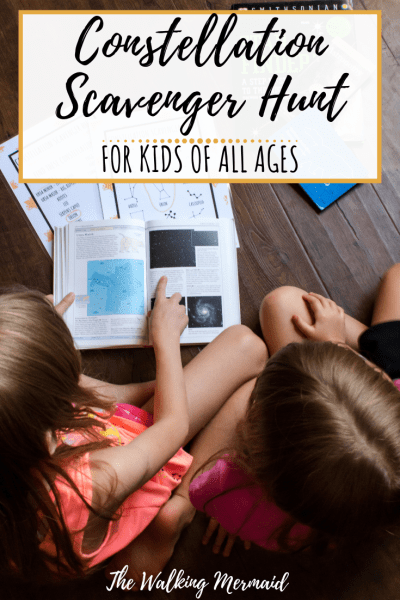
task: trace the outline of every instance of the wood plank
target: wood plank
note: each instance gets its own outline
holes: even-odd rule
[[[0,285],[4,286],[16,283],[32,288],[39,289],[44,293],[52,293],[52,262],[40,241],[37,237],[21,208],[12,194],[7,184],[1,176],[0,184],[1,227],[0,246],[2,265],[0,271]]]
[[[383,51],[382,58],[382,165],[383,176],[381,184],[374,184],[375,189],[398,231],[400,231],[400,201],[399,197],[400,185],[400,147],[399,143],[400,135],[400,66],[396,62],[391,54]]]
[[[399,25],[400,19],[400,8],[397,0],[356,0],[354,3],[354,8],[358,8],[361,10],[382,10],[382,34],[383,40],[390,50],[391,53],[400,66],[400,29]]]
[[[0,76],[1,86],[0,125],[0,143],[16,135],[18,128],[18,23],[17,19],[18,11],[13,1],[8,0],[0,5]]]
[[[376,272],[381,274],[394,263],[400,261],[400,248],[399,231],[393,221],[392,214],[389,214],[376,191],[376,187],[372,185],[361,185],[356,187],[352,193],[346,195],[337,203],[340,210],[362,246],[366,256]]]
[[[266,293],[281,285],[293,285],[326,293],[321,281],[292,225],[282,209],[270,185],[254,184],[234,184],[233,189],[233,200],[241,247],[238,253],[239,271],[241,286],[241,295],[245,289],[247,293],[246,302],[242,302],[242,322],[252,328],[258,323],[258,311],[262,300]]]
[[[307,251],[320,277],[332,298],[349,314],[360,320],[368,321],[372,303],[382,271],[378,273],[368,259],[367,249],[369,245],[368,239],[360,243],[343,214],[339,205],[340,201],[319,214],[298,188],[291,185],[273,185],[274,189]],[[384,260],[388,267],[393,261],[381,241],[379,247],[370,250],[374,255],[375,261]],[[363,207],[359,199],[359,192],[350,191],[346,203],[357,202],[357,219],[361,218]],[[374,227],[370,223],[369,231],[374,231]],[[384,259],[379,258],[382,251]],[[361,239],[365,237],[360,233]]]

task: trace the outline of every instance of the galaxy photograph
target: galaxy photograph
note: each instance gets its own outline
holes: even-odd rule
[[[187,309],[189,320],[189,328],[206,328],[223,327],[222,310],[222,300],[220,296],[196,296],[192,297],[187,297]]]

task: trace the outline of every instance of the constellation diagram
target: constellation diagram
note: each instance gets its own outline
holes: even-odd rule
[[[137,195],[135,195],[135,189],[138,184],[134,183],[129,184],[130,197],[123,199],[127,202],[131,202],[128,204],[128,208],[136,208],[138,205],[139,199]],[[157,190],[158,196],[158,202],[160,203],[163,201],[171,197],[170,196],[165,189],[164,184],[150,184]]]
[[[187,183],[183,184],[159,183],[149,183],[132,182],[124,184],[115,183],[116,200],[121,218],[142,218],[146,221],[157,219],[167,220],[190,219],[209,217],[215,217],[216,213],[210,186],[206,184]],[[143,211],[143,215],[138,213],[138,211]]]
[[[156,188],[159,194],[159,203],[167,198],[170,198],[170,196],[166,191],[164,188],[164,184],[160,183],[162,184],[150,184],[152,185]]]
[[[201,215],[204,210],[204,206],[203,208],[201,208],[199,212],[195,213],[196,212],[192,211],[192,215],[188,218],[195,218]]]
[[[136,211],[130,212],[130,217],[134,219],[139,219],[143,221],[145,221],[145,217],[144,212],[143,210],[140,210]]]
[[[191,193],[188,189],[187,192],[191,197],[193,196],[197,201],[202,195],[202,193],[199,194]]]
[[[123,199],[126,201],[135,201],[135,204],[131,203],[132,204],[128,205],[128,208],[136,207],[138,202],[138,198],[135,195],[135,188],[137,184],[135,183],[131,183],[133,184],[128,184],[129,186],[129,190],[131,194],[131,196],[127,198]]]
[[[198,194],[194,193],[191,193],[189,189],[186,190],[190,197],[195,197],[193,198],[197,201],[193,202],[190,202],[189,205],[190,206],[198,204],[204,204],[204,203],[201,199],[201,201],[198,200],[202,197],[202,193]],[[199,210],[199,212],[194,212],[196,211],[192,210],[192,213],[189,218],[195,218],[201,215],[204,210],[204,207]]]

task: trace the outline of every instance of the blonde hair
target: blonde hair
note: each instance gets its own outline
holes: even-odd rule
[[[98,514],[85,500],[64,469],[65,461],[89,451],[110,444],[98,433],[104,426],[100,420],[89,416],[89,411],[98,415],[96,409],[110,410],[110,404],[93,392],[80,386],[81,362],[80,353],[76,350],[70,333],[63,320],[44,296],[38,292],[25,291],[0,295],[0,573],[13,573],[30,580],[42,574],[49,575],[49,565],[55,565],[59,573],[79,575],[84,574],[84,566],[75,553],[62,515],[59,496],[54,482],[56,477],[62,477],[67,481],[90,510]],[[75,430],[84,430],[87,443],[76,448],[61,444],[51,456],[45,439],[48,430],[60,433]],[[57,551],[56,558],[44,554],[39,547],[38,529],[43,521],[47,523]],[[51,500],[50,490],[56,501]]]
[[[323,343],[308,342],[297,344],[290,344],[272,356],[256,384],[245,420],[238,429],[236,449],[237,455],[252,477],[278,505],[292,517],[291,523],[298,521],[329,536],[355,540],[365,537],[372,531],[390,526],[398,519],[400,506],[400,391],[350,350],[329,342]],[[283,547],[287,541],[290,526],[280,537]]]

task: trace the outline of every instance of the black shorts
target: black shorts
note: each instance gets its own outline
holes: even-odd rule
[[[363,355],[385,371],[392,379],[396,379],[400,378],[400,321],[390,321],[377,324],[368,329],[360,336],[359,341],[360,350]]]

